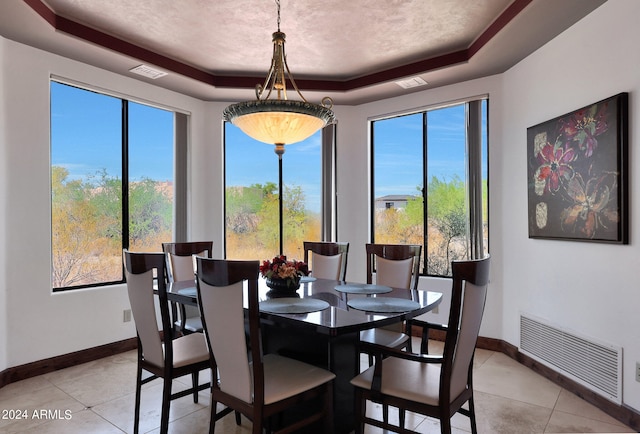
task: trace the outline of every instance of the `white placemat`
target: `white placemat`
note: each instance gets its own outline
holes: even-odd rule
[[[392,292],[392,288],[387,286],[382,285],[366,284],[345,284],[335,286],[335,290],[340,292],[354,294],[380,294]]]
[[[324,310],[330,306],[327,301],[311,298],[286,298],[276,298],[260,302],[260,310],[266,312],[281,314],[296,314],[307,313]]]
[[[420,304],[412,300],[390,297],[363,297],[350,300],[346,303],[351,307],[355,309],[371,312],[386,313],[398,313],[411,311],[420,308]]]

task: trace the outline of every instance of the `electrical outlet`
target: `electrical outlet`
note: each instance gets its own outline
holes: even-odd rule
[[[640,362],[636,362],[636,371],[635,380],[638,382],[640,382]]]
[[[130,322],[131,320],[131,310],[129,309],[125,309],[123,312],[123,322]]]

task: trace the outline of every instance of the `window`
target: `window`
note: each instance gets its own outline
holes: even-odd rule
[[[487,100],[483,99],[389,118],[372,121],[372,240],[377,243],[418,244],[423,245],[422,274],[438,276],[451,276],[450,261],[480,256],[477,252],[486,252],[488,226],[487,205]]]
[[[273,146],[255,140],[245,135],[239,128],[227,122],[225,126],[225,220],[226,254],[227,259],[270,259],[279,253],[280,237],[278,184],[279,180],[278,159]],[[303,259],[303,240],[321,240],[323,236],[323,174],[322,157],[323,153],[322,130],[304,141],[286,146],[282,161],[283,165],[283,253],[291,259]]]
[[[173,112],[83,89],[56,81],[51,81],[51,94],[52,284],[54,291],[122,282],[122,249],[159,251],[162,242],[171,241],[173,222]]]

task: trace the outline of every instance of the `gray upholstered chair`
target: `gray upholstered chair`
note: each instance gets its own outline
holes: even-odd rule
[[[399,432],[413,432],[399,428],[403,426],[401,419],[399,427],[390,425],[386,420],[380,421],[366,416],[366,400],[397,407],[402,411],[410,411],[440,419],[442,434],[451,432],[451,417],[457,412],[470,417],[471,433],[477,433],[473,395],[472,377],[474,353],[483,314],[489,280],[490,260],[489,255],[482,260],[452,261],[453,279],[451,304],[443,355],[414,354],[386,347],[371,345],[369,351],[376,354],[375,365],[354,378],[351,382],[356,387],[356,433],[364,433],[364,423]],[[468,401],[468,409],[461,408]]]
[[[197,257],[197,277],[198,299],[208,344],[211,354],[211,370],[219,372],[219,382],[212,387],[210,433],[214,432],[216,419],[214,410],[218,402],[247,416],[253,423],[253,434],[262,433],[265,426],[269,426],[271,416],[278,414],[294,405],[321,398],[320,410],[312,414],[304,413],[302,420],[293,421],[293,428],[299,430],[312,423],[324,420],[323,432],[333,432],[333,407],[332,402],[334,374],[323,369],[276,354],[262,354],[262,348],[258,296],[259,261],[230,261],[209,259]],[[248,307],[245,315],[245,302]]]
[[[310,265],[311,275],[314,277],[327,279],[344,281],[346,276],[349,245],[347,242],[317,242],[303,241],[304,255],[304,262]]]
[[[141,385],[157,378],[162,378],[164,383],[163,387],[160,432],[164,434],[168,431],[170,400],[192,394],[194,402],[198,403],[198,391],[209,387],[209,383],[198,386],[198,372],[210,368],[209,354],[203,334],[196,333],[173,339],[172,326],[165,284],[165,256],[161,253],[134,253],[123,250],[123,257],[128,294],[137,332],[138,348],[134,426],[134,433],[138,433],[140,416]],[[173,394],[171,393],[173,378],[192,374],[192,388]],[[159,306],[164,342],[158,329],[155,302],[157,296]],[[151,377],[142,379],[142,370],[152,373]]]
[[[212,257],[212,253],[213,241],[196,241],[192,242],[162,243],[162,247],[166,256],[167,270],[167,274],[169,282],[189,280],[195,280],[194,255],[199,256]],[[180,333],[187,333],[202,332],[202,324],[199,311],[197,307],[184,305],[185,304],[172,303],[172,309],[175,325]]]

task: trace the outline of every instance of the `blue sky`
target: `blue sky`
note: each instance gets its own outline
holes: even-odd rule
[[[52,147],[51,158],[52,165],[61,166],[69,170],[69,179],[78,179],[93,175],[98,171],[106,169],[109,174],[121,178],[121,131],[122,127],[120,99],[52,82],[51,87]],[[130,177],[135,180],[145,177],[157,180],[173,179],[173,112],[129,102],[129,115]]]
[[[52,164],[68,168],[70,179],[84,178],[104,169],[112,176],[121,177],[121,99],[82,90],[69,86],[52,82]],[[417,186],[422,186],[422,113],[376,121],[374,129],[375,155],[374,153],[375,197],[391,194],[417,194]],[[130,176],[134,180],[146,177],[156,180],[173,179],[173,113],[163,110],[135,103],[129,103],[130,132]],[[465,117],[464,105],[460,105],[428,112],[428,176],[448,180],[454,173],[464,179]],[[226,127],[226,186],[261,184],[278,181],[278,160],[273,146],[251,139],[232,124]],[[305,191],[308,210],[320,210],[321,166],[321,136],[319,132],[305,141],[287,146],[283,159],[284,185],[299,186]],[[350,145],[338,142],[337,147]]]

